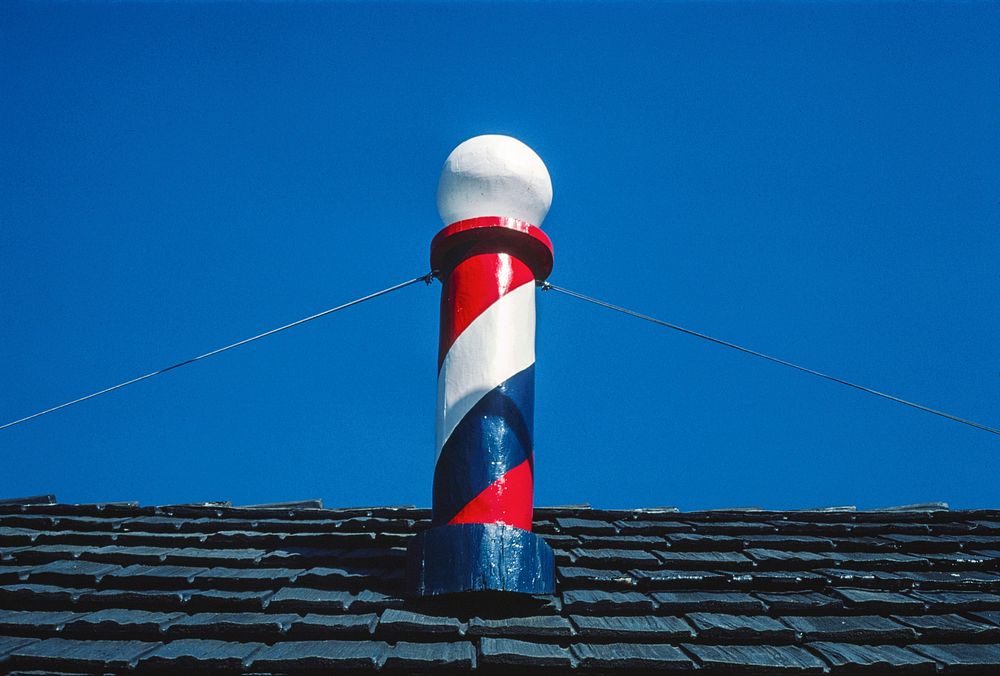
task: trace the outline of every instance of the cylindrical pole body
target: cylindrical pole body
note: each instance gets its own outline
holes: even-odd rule
[[[535,276],[527,264],[511,252],[463,253],[452,269],[442,273],[442,283],[436,438],[437,455],[433,491],[433,525],[468,523],[502,523],[530,531],[532,518],[535,307]]]

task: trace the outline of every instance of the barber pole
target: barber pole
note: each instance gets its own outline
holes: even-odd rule
[[[552,186],[545,164],[528,146],[508,136],[478,136],[459,145],[446,160],[438,188],[438,210],[446,226],[431,242],[431,265],[442,285],[437,398],[436,451],[431,528],[415,537],[409,547],[408,584],[413,595],[426,596],[466,591],[508,591],[538,594],[554,591],[554,556],[544,540],[532,532],[534,459],[533,448],[535,304],[535,282],[545,280],[552,269],[552,244],[539,227],[551,204]]]

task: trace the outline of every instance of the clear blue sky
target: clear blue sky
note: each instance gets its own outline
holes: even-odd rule
[[[980,421],[1000,426],[1000,5],[993,3],[423,4],[3,3],[0,10],[0,420],[10,420],[426,272],[429,241],[439,228],[434,192],[442,161],[457,143],[479,133],[511,133],[535,148],[551,169],[556,199],[544,226],[557,247],[553,282]],[[755,505],[776,508],[855,504],[862,508],[941,499],[957,507],[1000,507],[1000,438],[553,294],[539,296],[535,503],[700,508]],[[414,288],[0,433],[0,496],[55,492],[62,501],[257,502],[322,497],[328,505],[430,504],[438,293],[438,286]]]

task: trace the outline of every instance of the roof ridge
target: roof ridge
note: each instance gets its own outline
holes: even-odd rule
[[[157,505],[142,505],[137,501],[85,503],[60,503],[53,494],[0,499],[0,512],[7,513],[14,511],[33,513],[95,515],[99,516],[130,513],[197,518],[225,518],[229,516],[243,518],[287,518],[291,519],[337,517],[423,518],[430,513],[430,508],[411,505],[400,505],[327,507],[321,499],[239,505],[234,505],[229,501],[214,501]],[[539,506],[534,508],[536,520],[577,517],[598,520],[649,518],[682,518],[715,521],[727,518],[739,518],[756,520],[772,518],[815,518],[825,520],[844,518],[869,518],[880,515],[895,515],[941,513],[949,516],[991,514],[999,510],[992,508],[952,509],[947,502],[939,501],[860,509],[853,505],[822,507],[771,509],[754,506],[700,509],[685,511],[673,506],[663,506],[623,508],[598,508],[585,503],[569,505]]]
[[[19,504],[54,504],[56,501],[56,496],[53,494],[46,494],[44,495],[30,496],[26,497],[6,498],[0,498],[0,505]]]

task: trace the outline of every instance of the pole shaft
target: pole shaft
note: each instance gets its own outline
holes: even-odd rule
[[[532,518],[535,304],[535,276],[528,265],[511,252],[485,252],[461,257],[443,277],[441,313],[436,441],[437,454],[433,496],[434,525],[469,523],[502,523],[530,531]]]

